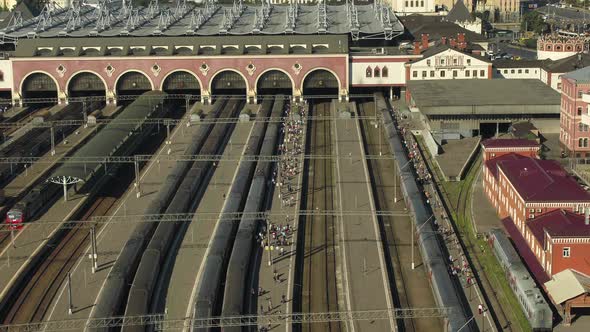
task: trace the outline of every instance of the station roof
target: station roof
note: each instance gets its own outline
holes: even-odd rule
[[[519,154],[513,153],[508,153],[498,157],[485,161],[485,164],[496,180],[498,176],[498,166],[497,166],[499,162],[509,160],[515,160],[527,158],[527,157]]]
[[[160,91],[151,91],[146,93],[123,110],[119,115],[103,128],[92,138],[74,153],[73,158],[80,157],[80,158],[89,157],[102,157],[113,156],[125,142],[132,132],[140,128],[143,120],[147,118],[153,111],[155,106],[159,104],[164,99],[166,94]],[[97,163],[66,163],[60,166],[49,178],[50,182],[61,183],[65,181],[72,183],[86,180],[104,164],[97,161]]]
[[[425,80],[409,81],[407,85],[413,99],[417,107],[468,106],[525,105],[560,105],[560,94],[537,79],[520,79],[516,80],[492,79],[457,79],[455,80]]]
[[[80,38],[61,38],[23,39],[19,41],[13,57],[72,57],[85,56],[92,57],[115,56],[148,56],[152,55],[163,56],[215,55],[228,54],[234,55],[265,54],[335,54],[348,53],[348,37],[344,35],[325,35],[321,36],[301,35],[295,35],[288,38],[281,36],[249,36],[234,36],[230,39],[211,36],[146,37]]]
[[[544,160],[528,157],[511,160],[502,160],[497,163],[499,169],[503,171],[507,178],[525,202],[590,202],[590,194],[580,186],[574,178],[569,175],[558,162],[551,160]]]
[[[546,231],[552,237],[590,237],[590,225],[585,225],[585,216],[567,211],[563,210],[554,210],[554,211],[547,213],[536,218],[534,222],[526,224],[539,243],[544,243],[544,232]]]
[[[7,36],[16,38],[89,37],[114,37],[124,35],[136,37],[161,35],[166,36],[198,35],[205,36],[237,35],[332,34],[349,34],[356,30],[362,39],[364,35],[372,37],[390,31],[400,35],[405,29],[389,6],[377,4],[347,6],[343,5],[304,5],[299,4],[285,5],[247,5],[236,2],[232,5],[221,5],[209,0],[201,4],[179,1],[174,5],[151,5],[147,7],[124,7],[122,1],[102,2],[98,4],[73,6],[69,9],[49,7],[38,16],[1,30]]]
[[[590,67],[586,67],[586,68],[579,69],[569,73],[565,74],[564,77],[575,80],[578,83],[590,83]]]
[[[451,10],[448,13],[445,19],[446,20],[450,22],[470,22],[474,21],[474,19],[471,15],[469,11],[462,0],[458,0],[453,6]]]
[[[439,40],[443,37],[452,38],[457,38],[457,33],[464,33],[466,42],[486,42],[488,41],[486,37],[482,35],[466,29],[452,22],[444,21],[440,16],[430,16],[415,14],[400,17],[402,23],[410,34],[409,39],[420,39],[423,33],[428,34],[430,40]]]
[[[551,280],[547,281],[544,285],[548,293],[556,304],[560,304],[565,302],[580,295],[590,293],[590,277],[577,271],[571,269],[567,269],[552,276]]]

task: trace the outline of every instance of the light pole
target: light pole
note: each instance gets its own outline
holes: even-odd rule
[[[413,230],[414,227],[412,227],[411,242],[411,249],[412,247],[411,256],[411,269],[413,270],[415,269],[415,265],[414,256],[415,258],[414,249],[414,239],[415,235],[419,232],[421,228],[429,222],[434,216],[434,214],[432,214],[421,226],[417,228],[415,234]]]
[[[397,198],[397,178],[399,174],[397,176],[396,173],[396,169],[397,165],[394,160],[394,198],[394,203],[397,203],[398,199]],[[400,168],[400,172],[412,161],[410,160],[409,160],[401,167]],[[395,159],[395,156],[394,157]]]

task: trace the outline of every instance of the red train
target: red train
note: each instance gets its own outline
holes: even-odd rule
[[[20,229],[24,226],[22,224],[30,221],[41,212],[47,209],[55,200],[60,190],[60,186],[49,183],[42,183],[35,187],[7,212],[5,221],[9,226],[10,229]]]

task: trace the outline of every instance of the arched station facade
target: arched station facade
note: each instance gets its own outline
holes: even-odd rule
[[[120,52],[112,52],[98,56],[62,56],[55,52],[50,56],[39,53],[13,57],[12,64],[14,82],[13,101],[16,105],[29,98],[57,98],[61,104],[72,98],[87,96],[105,96],[108,103],[115,103],[118,96],[135,95],[151,90],[162,90],[172,94],[184,94],[199,95],[204,102],[211,101],[215,95],[245,95],[250,102],[257,102],[258,95],[289,94],[296,100],[312,90],[346,99],[348,92],[348,52],[292,54],[287,50],[280,54],[233,54],[227,57],[222,54],[202,54],[193,47],[193,54],[188,54],[187,47],[181,47],[184,51],[174,56],[145,52],[141,56],[126,55]],[[27,48],[68,47],[68,39],[57,39],[51,40],[37,39],[36,43],[49,43]],[[330,36],[329,41],[337,45],[339,40],[347,36]],[[155,45],[161,42],[156,38],[150,38]],[[122,43],[123,37],[118,41],[113,41],[113,45]],[[155,47],[146,44],[146,50]],[[223,48],[221,37],[218,47]],[[300,42],[294,48],[302,46]],[[90,43],[94,40],[88,37]]]

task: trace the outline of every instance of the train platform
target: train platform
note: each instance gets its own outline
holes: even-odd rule
[[[292,227],[291,235],[288,237],[289,245],[283,248],[283,255],[275,248],[266,248],[266,250],[260,250],[262,254],[257,256],[259,269],[258,272],[258,281],[259,289],[263,291],[258,294],[257,309],[258,315],[263,315],[283,313],[290,314],[293,310],[293,294],[295,275],[295,266],[297,242],[297,235],[299,217],[298,212],[300,209],[301,199],[301,195],[294,195],[296,201],[291,206],[284,205],[281,197],[279,187],[275,187],[270,214],[279,216],[270,219],[270,222],[278,226],[285,226],[288,224]],[[300,168],[292,186],[295,193],[301,192],[303,173]],[[276,331],[283,330],[283,326],[273,326],[270,331]],[[291,331],[292,325],[287,323],[284,331]],[[303,135],[302,146],[306,146],[306,141],[307,135]],[[304,134],[307,130],[305,122],[301,129]],[[303,168],[303,162],[301,162],[299,167]],[[288,214],[289,222],[285,219]],[[269,304],[271,307],[269,311]]]
[[[338,227],[340,259],[337,259],[338,268],[342,273],[342,288],[339,292],[340,302],[344,305],[341,310],[361,311],[393,309],[390,287],[377,218],[375,214],[371,215],[353,216],[342,214],[339,219]],[[332,126],[335,151],[336,155],[343,157],[336,159],[336,167],[337,207],[341,210],[353,210],[357,212],[375,211],[373,196],[365,155],[359,120],[354,118],[336,120]],[[372,321],[355,321],[350,329],[354,331],[392,331],[396,330],[395,320],[391,319]],[[340,112],[337,116],[343,116]]]
[[[90,246],[87,247],[83,255],[78,258],[71,271],[72,303],[73,307],[72,314],[68,314],[69,306],[67,286],[64,282],[45,316],[46,320],[56,320],[82,318],[89,317],[92,309],[118,255],[135,227],[134,219],[127,222],[118,221],[108,224],[97,231],[97,256],[98,268],[92,274],[92,263],[90,257]],[[138,198],[136,188],[131,184],[114,209],[109,215],[117,216],[136,215],[143,214],[158,192],[167,176],[175,165],[175,161],[156,161],[148,164],[140,172],[140,182],[141,194]],[[162,144],[155,154],[160,155],[167,154],[171,156],[182,155],[190,142],[192,136],[197,131],[198,125],[186,126],[187,116],[172,132],[169,138],[171,144]]]
[[[61,158],[68,155],[82,143],[88,139],[95,131],[95,127],[79,127],[63,141],[55,146],[55,154],[52,155],[51,150],[42,156],[39,162],[30,165],[4,188],[5,196],[15,198],[20,196],[24,191],[41,178],[44,174],[58,163]]]
[[[198,275],[201,265],[204,260],[209,241],[214,231],[217,222],[213,220],[200,220],[196,216],[188,227],[176,257],[166,295],[165,306],[168,316],[173,319],[180,319],[190,316],[198,279]],[[222,210],[224,202],[223,196],[228,194],[239,163],[234,160],[223,160],[228,158],[235,159],[243,154],[255,121],[237,123],[230,138],[223,152],[222,161],[218,163],[195,213],[220,214]]]
[[[18,117],[24,112],[27,111],[28,107],[12,107],[7,110],[3,112],[0,114],[0,118],[3,118],[5,122],[6,121],[11,122],[13,118]]]

